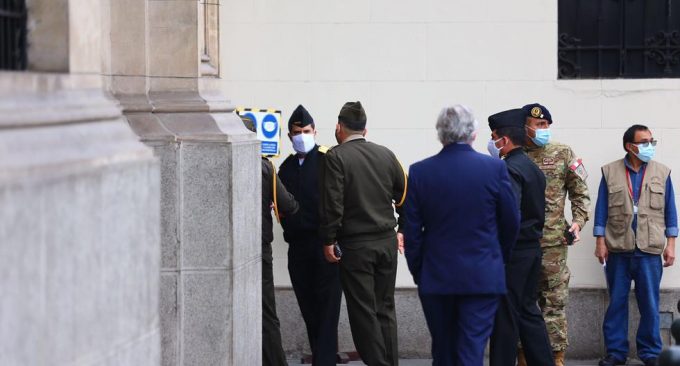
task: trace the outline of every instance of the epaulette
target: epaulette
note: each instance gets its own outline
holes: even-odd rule
[[[330,148],[326,146],[320,145],[318,148],[318,152],[324,154],[328,152],[331,148]]]

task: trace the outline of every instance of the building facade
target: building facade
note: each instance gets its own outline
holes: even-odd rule
[[[539,101],[550,109],[553,119],[553,139],[570,145],[587,167],[593,214],[602,165],[625,155],[620,143],[625,129],[635,123],[647,124],[659,141],[656,158],[676,171],[680,166],[680,128],[676,120],[680,109],[680,85],[678,61],[680,42],[671,32],[680,28],[679,2],[570,1],[430,0],[415,2],[403,0],[307,1],[252,0],[228,2],[232,15],[222,23],[228,29],[222,43],[247,51],[248,58],[231,58],[222,72],[223,91],[238,105],[282,109],[285,119],[298,104],[304,104],[317,122],[318,142],[331,146],[335,144],[333,133],[339,109],[347,100],[360,100],[368,112],[368,139],[389,147],[406,166],[438,152],[441,146],[437,140],[434,123],[441,107],[458,103],[471,106],[481,126],[474,148],[484,153],[490,133],[485,123],[489,114]],[[568,263],[572,271],[569,311],[571,345],[567,357],[598,358],[602,353],[601,324],[607,299],[602,268],[593,255],[592,219],[582,231],[583,240],[570,249]],[[429,352],[427,330],[405,261],[400,257],[397,282],[400,350],[405,356],[426,356]],[[278,233],[275,244],[275,279],[279,287],[281,318],[289,352],[299,354],[305,347],[305,334],[298,330],[299,317],[286,268],[287,245]],[[674,306],[680,296],[680,266],[665,268],[662,281],[662,333],[668,342],[670,321],[679,316]],[[344,317],[340,349],[353,349]],[[567,67],[579,57],[583,75],[575,78]],[[634,338],[637,311],[631,299],[631,334]],[[602,44],[586,44],[598,34],[598,17],[603,23],[599,25]],[[573,38],[581,39],[582,49],[577,57]],[[292,151],[291,144],[283,141],[283,158]],[[625,22],[628,40],[617,32]],[[607,56],[630,55],[624,62]],[[598,62],[609,66],[596,75]],[[663,72],[670,63],[673,67],[669,76]],[[621,13],[628,17],[621,23]],[[599,52],[601,61],[594,58]]]

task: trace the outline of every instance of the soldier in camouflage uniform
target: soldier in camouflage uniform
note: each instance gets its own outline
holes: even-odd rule
[[[527,135],[527,154],[544,173],[546,177],[545,207],[546,217],[541,245],[543,252],[541,277],[539,281],[539,304],[542,310],[554,354],[556,366],[564,366],[564,353],[568,345],[567,334],[566,306],[570,273],[567,263],[568,242],[567,237],[573,234],[573,242],[580,240],[580,231],[587,221],[590,200],[586,183],[587,173],[582,162],[567,145],[550,141],[550,133],[549,126],[552,122],[551,115],[545,107],[539,104],[530,104],[523,107],[527,117],[526,125]],[[571,203],[572,221],[571,226],[565,218],[564,212],[567,193]],[[520,352],[520,365],[524,361]]]

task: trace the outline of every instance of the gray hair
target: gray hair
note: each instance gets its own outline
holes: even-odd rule
[[[436,128],[440,142],[444,145],[448,145],[454,143],[471,143],[474,138],[478,125],[470,109],[462,105],[455,105],[450,107],[446,107],[442,109],[437,119]]]

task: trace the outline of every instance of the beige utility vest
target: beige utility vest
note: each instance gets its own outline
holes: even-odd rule
[[[653,254],[662,254],[665,244],[665,194],[666,182],[670,172],[669,168],[652,160],[647,164],[642,183],[638,204],[637,235],[633,232],[631,227],[634,215],[634,205],[624,160],[620,159],[602,167],[602,171],[608,187],[608,216],[605,234],[605,239],[608,249],[613,252],[622,252],[633,251],[636,245],[643,252]]]

